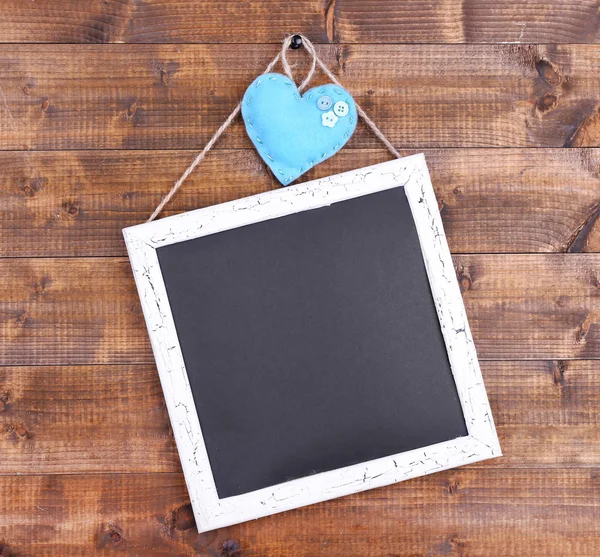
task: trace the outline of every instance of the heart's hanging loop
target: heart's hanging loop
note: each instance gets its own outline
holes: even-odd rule
[[[307,75],[300,85],[299,84],[298,89],[301,93],[310,82],[315,73],[317,62],[317,56],[315,48],[307,38],[300,34],[288,36],[283,42],[280,54],[282,66],[285,73],[293,82],[295,82],[292,71],[287,59],[287,53],[296,37],[301,38],[301,45],[304,46],[311,57],[311,66]]]

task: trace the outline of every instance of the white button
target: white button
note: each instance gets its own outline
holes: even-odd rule
[[[338,120],[338,118],[334,113],[333,111],[329,111],[327,112],[322,114],[322,125],[328,127],[333,128],[336,124]]]
[[[339,101],[337,102],[336,102],[333,109],[336,116],[341,117],[342,117],[346,116],[349,112],[349,107],[347,103],[343,101]]]
[[[330,109],[333,103],[332,104],[332,99],[328,96],[322,96],[317,100],[317,105],[319,109],[324,111]]]

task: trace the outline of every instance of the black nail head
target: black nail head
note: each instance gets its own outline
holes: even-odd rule
[[[302,45],[302,37],[299,35],[294,35],[291,40],[290,47],[292,49],[299,49]]]

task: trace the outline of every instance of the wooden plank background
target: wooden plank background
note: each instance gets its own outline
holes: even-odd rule
[[[217,0],[35,0],[0,0],[0,312],[0,553],[1,557],[93,555],[247,557],[597,556],[600,539],[600,12],[597,0],[434,0],[297,0],[293,2]],[[282,36],[297,30],[309,35],[324,59],[403,154],[424,151],[428,161],[504,451],[504,457],[201,535],[197,533],[120,231],[125,226],[143,221],[237,102],[245,88],[275,54]],[[278,187],[236,122],[170,204],[165,215],[205,206]],[[388,154],[362,125],[346,148],[302,179],[310,179],[390,159]],[[303,51],[289,55],[299,76],[307,67]]]

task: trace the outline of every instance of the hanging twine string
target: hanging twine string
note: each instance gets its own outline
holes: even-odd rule
[[[240,101],[220,127],[216,131],[200,153],[195,158],[156,208],[146,222],[151,222],[157,217],[190,175],[229,126],[241,110],[242,102]],[[317,66],[338,86],[343,87],[336,77],[318,56],[313,44],[303,35],[298,35],[301,39],[303,45],[311,57],[311,66],[307,75],[298,88],[301,93],[312,79]],[[294,82],[292,71],[287,59],[287,53],[295,35],[290,35],[283,41],[281,50],[266,68],[263,73],[269,73],[280,60],[285,74]],[[400,154],[359,105],[355,103],[358,114],[372,131],[377,138],[381,140],[391,153],[398,158],[402,158]]]

